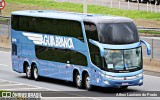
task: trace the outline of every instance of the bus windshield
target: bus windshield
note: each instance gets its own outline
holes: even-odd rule
[[[139,38],[137,29],[134,23],[132,22],[122,22],[124,23],[120,22],[122,23],[99,23],[100,32],[99,33],[99,42],[101,43],[114,44],[118,45],[119,44],[127,44],[132,43],[139,42]]]
[[[112,70],[124,70],[128,71],[126,70],[130,71],[128,70],[140,69],[142,65],[141,66],[142,62],[142,58],[141,47],[139,47],[137,48],[125,50],[111,50],[105,49],[105,57],[104,55],[105,61],[107,65],[105,69]]]

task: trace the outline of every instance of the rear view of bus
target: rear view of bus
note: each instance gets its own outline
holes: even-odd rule
[[[147,52],[150,56],[150,47],[148,43],[144,41],[139,39],[138,31],[134,23],[131,19],[123,17],[110,16],[106,15],[86,14],[68,12],[52,11],[38,11],[34,10],[32,11],[21,11],[13,12],[11,18],[11,31],[12,53],[12,66],[14,71],[21,73],[26,73],[27,78],[32,78],[38,80],[40,76],[63,80],[75,82],[78,88],[86,87],[89,91],[93,86],[108,87],[117,87],[126,88],[129,86],[143,85],[143,67],[142,44],[144,44],[147,48]]]

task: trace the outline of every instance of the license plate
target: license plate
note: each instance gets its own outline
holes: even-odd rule
[[[122,83],[122,85],[128,85],[128,83]]]

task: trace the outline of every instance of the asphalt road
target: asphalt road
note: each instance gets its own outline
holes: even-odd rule
[[[86,0],[84,1],[88,1],[88,4],[96,5],[105,6],[113,8],[127,9],[132,10],[140,10],[147,11],[147,8],[148,10],[149,11],[155,12],[160,12],[160,8],[157,4],[156,6],[156,8],[154,4],[148,4],[148,8],[147,7],[147,4],[145,3],[139,3],[139,4],[136,2],[129,2],[129,5],[127,1],[126,3],[125,0]],[[53,1],[62,2],[66,2],[81,3],[82,5],[83,1],[83,0],[55,0]]]
[[[113,100],[117,99],[117,98],[121,100],[135,100],[135,98],[131,97],[112,97],[116,95],[116,93],[137,93],[143,91],[160,91],[160,77],[148,75],[145,74],[144,77],[144,85],[140,86],[135,86],[127,88],[129,89],[124,90],[117,88],[103,88],[95,87],[93,91],[88,91],[84,89],[77,89],[73,83],[69,82],[62,81],[53,79],[43,78],[42,77],[41,81],[37,81],[26,79],[25,74],[22,74],[14,72],[11,67],[11,58],[10,51],[8,52],[4,51],[0,51],[0,89],[5,89],[5,87],[3,87],[2,82],[10,82],[11,85],[10,85],[12,88],[6,87],[8,91],[9,89],[14,90],[18,89],[23,91],[24,90],[34,89],[35,87],[35,91],[41,91],[45,90],[56,91],[60,91],[64,94],[58,94],[62,97],[53,98],[49,100],[56,99],[54,100],[61,99],[74,99],[78,100],[82,99],[87,100],[107,100],[105,99]],[[136,100],[159,100],[160,98],[160,97],[136,97]],[[65,98],[63,96],[67,94],[68,94],[73,97],[69,97]],[[88,95],[89,93],[91,97],[82,97]],[[17,85],[13,85],[15,82]],[[71,92],[66,92],[66,91],[70,91]],[[96,97],[94,96],[99,95]],[[76,97],[77,96],[79,97]]]

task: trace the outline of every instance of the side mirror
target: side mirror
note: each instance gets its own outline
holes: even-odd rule
[[[89,38],[89,42],[98,47],[99,47],[100,51],[100,54],[102,58],[104,55],[104,49],[100,43],[94,40],[90,39]]]
[[[141,42],[141,43],[145,44],[145,45],[147,48],[147,54],[150,55],[151,53],[151,48],[149,44],[145,41],[144,40],[140,40]]]

